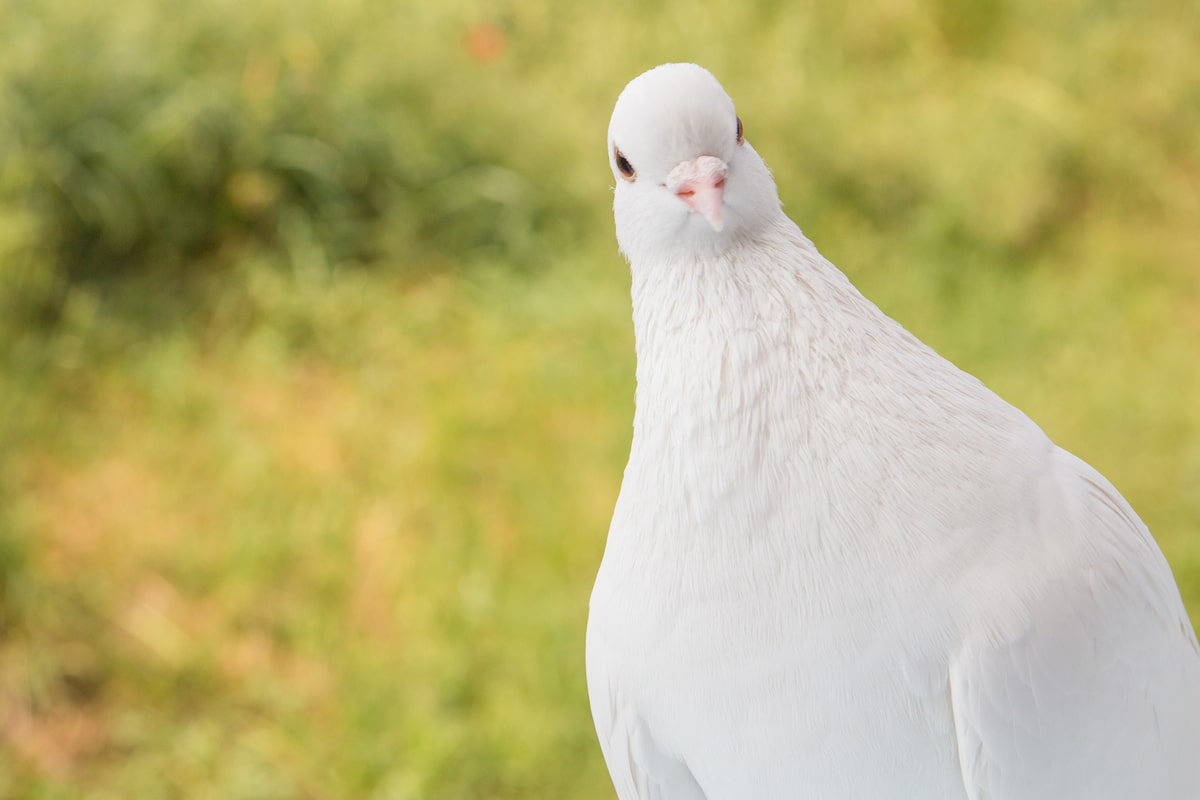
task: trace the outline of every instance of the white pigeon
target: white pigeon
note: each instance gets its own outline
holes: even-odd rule
[[[861,295],[783,213],[769,170],[744,136],[733,103],[712,74],[694,64],[667,64],[633,79],[617,100],[608,134],[618,244],[630,263],[638,364],[633,443],[591,602],[587,641],[588,690],[599,739],[620,800],[1197,800],[1200,796],[1200,650],[1168,565],[1144,524],[1104,476],[1051,442],[1029,418],[920,342]]]

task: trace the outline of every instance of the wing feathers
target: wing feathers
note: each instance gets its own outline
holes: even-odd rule
[[[1147,530],[1126,502],[1104,478],[1075,457],[1060,450],[1051,462],[1063,514],[1051,503],[1035,524],[1072,527],[1034,532],[1071,546],[1044,576],[1030,580],[1024,604],[1031,609],[1028,628],[1011,642],[996,644],[981,636],[967,640],[951,662],[951,693],[963,780],[969,800],[1041,800],[1153,797],[1162,800],[1194,800],[1200,776],[1200,655],[1169,568]]]

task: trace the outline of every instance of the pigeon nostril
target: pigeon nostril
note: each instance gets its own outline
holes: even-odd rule
[[[725,183],[725,179],[726,178],[722,177],[714,184],[715,188],[719,189],[723,189]]]
[[[681,197],[690,197],[695,195],[695,191],[691,189],[682,190],[676,193]]]

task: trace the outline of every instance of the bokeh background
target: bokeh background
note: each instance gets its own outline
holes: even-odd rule
[[[613,100],[626,81],[657,62],[692,59],[711,67],[735,98],[749,137],[774,169],[788,212],[882,308],[1028,412],[1057,440],[1106,472],[1146,519],[1171,560],[1195,621],[1200,609],[1200,13],[1183,0],[881,0],[865,3],[605,3],[324,0],[207,0],[203,2],[6,0],[0,4],[0,797],[35,798],[612,798],[587,708],[582,652],[587,600],[630,439],[634,367],[626,269],[613,242],[605,132]]]

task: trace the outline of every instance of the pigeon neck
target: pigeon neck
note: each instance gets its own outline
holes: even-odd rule
[[[811,394],[821,376],[807,367],[819,367],[819,359],[796,358],[797,353],[817,353],[825,347],[833,310],[850,299],[839,297],[850,285],[818,255],[815,249],[790,222],[772,227],[755,237],[710,258],[660,262],[634,269],[632,290],[638,361],[637,415],[640,422],[686,415],[690,420],[717,422],[738,414],[767,412],[776,405],[771,398],[786,395],[789,405]]]

